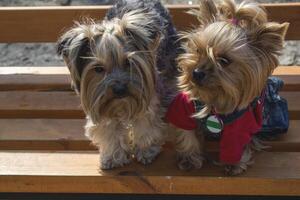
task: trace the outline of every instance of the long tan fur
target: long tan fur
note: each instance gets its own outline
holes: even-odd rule
[[[160,151],[160,147],[164,140],[163,129],[165,125],[162,119],[165,110],[161,106],[160,98],[157,93],[156,82],[157,75],[156,60],[156,48],[159,42],[160,33],[157,33],[157,38],[150,38],[151,30],[155,24],[152,20],[154,13],[144,10],[139,9],[126,12],[121,18],[115,18],[111,20],[103,20],[100,24],[88,19],[85,23],[76,23],[74,27],[63,35],[59,41],[60,47],[59,51],[63,56],[66,63],[70,71],[72,80],[75,88],[80,96],[82,107],[87,116],[86,135],[98,148],[100,153],[100,169],[108,169],[121,166],[130,163],[133,154],[138,161],[148,165],[157,155]],[[113,92],[113,86],[118,85],[125,85],[128,89],[127,96],[123,98],[116,98]]]
[[[195,115],[196,118],[203,118],[213,109],[219,114],[225,115],[237,110],[246,108],[256,97],[260,96],[265,85],[268,77],[278,65],[278,56],[283,47],[284,38],[288,28],[288,23],[281,24],[274,22],[268,22],[266,12],[264,8],[255,2],[245,1],[239,4],[231,0],[215,1],[217,0],[201,0],[198,12],[193,9],[192,14],[197,16],[199,23],[199,27],[185,34],[182,38],[184,45],[185,52],[178,58],[179,66],[182,70],[182,74],[179,80],[179,85],[182,91],[188,94],[190,99],[198,99],[206,105],[204,109]],[[193,77],[193,72],[197,68],[206,74],[200,85]],[[191,145],[186,139],[180,139],[184,142],[180,146],[184,149],[189,149]],[[189,155],[190,151],[186,151],[184,155]],[[193,166],[193,161],[189,163]],[[197,153],[201,154],[201,150]],[[236,170],[240,172],[244,170]]]

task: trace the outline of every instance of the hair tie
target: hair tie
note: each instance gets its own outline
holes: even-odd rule
[[[238,19],[234,18],[233,17],[230,21],[232,24],[237,25],[238,25],[239,21]]]

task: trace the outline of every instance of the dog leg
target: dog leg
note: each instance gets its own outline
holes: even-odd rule
[[[139,119],[137,123],[135,123],[133,131],[133,140],[134,150],[137,161],[138,161],[146,165],[151,163],[161,151],[161,146],[163,142],[164,137],[163,134],[163,122],[157,117],[150,115],[148,115],[143,118]]]
[[[150,110],[152,111],[148,111],[145,115],[141,117],[134,123],[132,140],[133,142],[134,150],[137,161],[138,161],[146,165],[152,162],[161,151],[161,146],[166,138],[163,130],[165,126],[164,122],[162,121],[161,116],[158,112],[154,112],[154,108]]]
[[[204,159],[202,152],[203,140],[203,138],[200,138],[200,142],[198,137],[196,136],[195,131],[180,131],[176,138],[176,147],[178,163],[178,167],[182,170],[200,169],[202,166]]]
[[[92,142],[94,144],[98,147],[100,155],[100,169],[110,169],[123,166],[130,163],[131,159],[129,151],[128,130],[120,123],[114,120],[110,120],[104,121],[98,125],[93,124],[89,119],[86,125],[86,130],[85,134]]]
[[[255,152],[257,152],[262,151],[271,147],[267,146],[266,146],[262,144],[260,140],[256,137],[254,136],[252,139],[251,143],[246,146],[243,153],[241,160],[238,164],[234,165],[225,165],[225,174],[232,176],[240,175],[241,174],[247,171],[247,169],[250,165],[254,164],[253,157]]]
[[[225,165],[225,174],[231,176],[235,176],[239,175],[243,173],[247,170],[248,166],[249,166],[253,164],[253,159],[252,161],[254,151],[250,146],[250,144],[245,147],[245,148],[241,159],[239,163],[235,165]]]

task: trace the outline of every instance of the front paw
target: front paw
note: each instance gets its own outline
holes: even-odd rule
[[[130,163],[131,161],[130,155],[128,154],[124,151],[116,151],[113,155],[109,156],[105,155],[100,155],[100,169],[103,170],[111,169],[119,167],[121,167]]]
[[[226,175],[231,176],[236,176],[241,174],[245,172],[246,172],[247,168],[247,166],[238,164],[234,165],[225,165],[224,171]]]
[[[135,154],[137,161],[140,162],[145,165],[152,163],[155,158],[157,157],[161,150],[161,146],[152,146],[150,147],[145,149],[141,149],[137,147],[136,146]]]
[[[185,154],[187,153],[178,153],[177,158],[177,164],[180,170],[185,170],[200,169],[202,166],[205,159],[204,158],[201,154],[197,153]]]

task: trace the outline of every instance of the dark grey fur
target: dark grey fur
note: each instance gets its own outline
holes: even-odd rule
[[[158,50],[157,66],[159,71],[164,72],[166,74],[171,76],[177,74],[177,70],[175,60],[178,55],[180,46],[178,40],[179,39],[178,35],[168,11],[162,4],[159,0],[119,0],[108,12],[106,16],[107,19],[110,20],[115,17],[120,18],[127,12],[133,10],[142,9],[148,12],[152,12],[156,13],[155,26],[154,24],[152,32],[154,37],[159,33],[163,34],[163,39]]]
[[[106,19],[110,20],[114,18],[121,18],[126,12],[138,9],[142,9],[146,12],[152,12],[156,14],[154,21],[152,32],[152,38],[155,38],[158,34],[162,34],[162,38],[157,54],[157,69],[159,72],[157,85],[158,93],[163,96],[162,101],[163,106],[168,106],[168,105],[176,92],[176,78],[179,73],[177,66],[176,59],[178,55],[182,52],[180,44],[178,35],[168,11],[162,4],[159,0],[118,0],[116,4],[110,9],[106,15]]]

